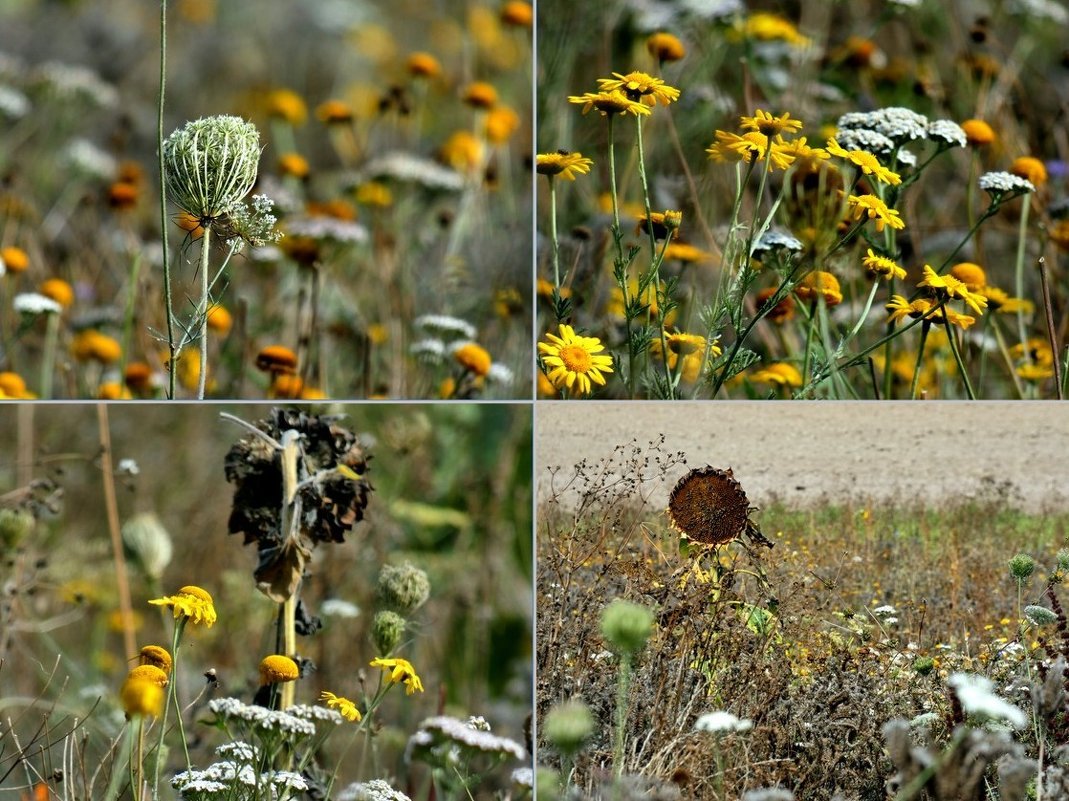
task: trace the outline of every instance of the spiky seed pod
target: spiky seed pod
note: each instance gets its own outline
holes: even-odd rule
[[[256,180],[260,151],[259,133],[255,125],[235,116],[220,115],[195,120],[176,130],[165,140],[163,148],[167,174],[168,195],[177,206],[195,217],[203,224],[221,216],[229,211],[248,194]]]

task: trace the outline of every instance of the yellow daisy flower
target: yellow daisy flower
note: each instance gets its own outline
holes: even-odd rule
[[[319,699],[325,701],[328,708],[335,709],[346,719],[352,722],[358,722],[362,719],[362,715],[354,702],[346,698],[338,696],[330,692],[323,691]]]
[[[547,377],[558,390],[566,388],[584,396],[592,391],[592,382],[601,385],[605,384],[604,373],[613,372],[611,355],[601,355],[604,348],[599,338],[577,335],[572,326],[561,323],[559,327],[560,337],[551,333],[546,334],[547,342],[538,342],[538,348]]]
[[[867,175],[872,175],[882,182],[892,185],[902,184],[900,175],[881,165],[875,155],[863,150],[846,150],[840,146],[834,138],[830,138],[827,143],[827,152],[832,155],[846,159],[859,168]]]
[[[852,207],[852,215],[854,220],[860,220],[867,215],[868,219],[874,219],[877,232],[882,232],[886,224],[895,229],[903,229],[906,225],[896,210],[890,208],[877,196],[871,194],[859,195],[861,196],[850,195],[847,200]]]
[[[959,280],[952,275],[939,275],[928,265],[924,265],[923,272],[924,279],[917,286],[942,291],[948,298],[961,298],[976,314],[982,314],[982,310],[987,307],[987,299],[982,295],[970,291],[965,283]]]
[[[622,92],[617,90],[592,93],[586,93],[580,96],[568,96],[568,102],[583,105],[583,114],[588,113],[592,108],[597,110],[604,116],[615,114],[649,115],[651,111],[647,105],[630,99]]]
[[[536,172],[543,175],[552,176],[560,175],[564,179],[574,181],[577,174],[588,174],[590,169],[594,162],[590,159],[584,157],[578,152],[573,153],[565,150],[559,150],[554,153],[536,154]]]
[[[680,90],[667,84],[661,79],[654,77],[642,72],[635,71],[624,75],[613,72],[614,78],[608,79],[598,79],[599,88],[603,91],[621,90],[630,100],[639,101],[650,106],[656,105],[658,101],[666,105],[678,99],[680,95]]]
[[[188,585],[181,588],[176,595],[150,600],[149,604],[172,607],[175,619],[183,617],[188,619],[194,624],[202,623],[209,628],[216,622],[217,616],[212,597],[206,590],[194,585]]]
[[[768,137],[784,133],[796,133],[802,129],[803,125],[802,121],[791,118],[789,112],[777,117],[759,108],[752,117],[742,116],[740,127],[746,130],[758,132]]]
[[[867,251],[867,255],[863,260],[863,264],[870,276],[890,280],[893,278],[902,279],[906,277],[906,270],[891,259],[877,255],[870,247]]]
[[[420,679],[413,667],[407,660],[399,658],[377,658],[371,661],[370,665],[389,671],[388,680],[392,683],[404,683],[406,687],[406,695],[410,695],[416,692],[423,692],[424,688]]]
[[[752,382],[769,384],[777,386],[784,386],[792,388],[798,388],[802,386],[802,375],[793,365],[783,362],[775,362],[764,368],[753,373],[749,377]]]

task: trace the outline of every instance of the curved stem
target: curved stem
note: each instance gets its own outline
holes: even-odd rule
[[[951,325],[948,320],[946,324],[947,330],[946,332],[954,358],[962,377],[966,391],[969,400],[975,400],[975,394],[968,375],[958,347],[956,333],[951,329]]]
[[[921,366],[924,354],[924,350],[927,338],[931,325],[929,321],[925,320],[922,324],[920,342],[918,346],[918,350],[910,388],[910,399],[916,399],[918,385]]]
[[[1018,243],[1016,254],[1015,275],[1015,293],[1018,298],[1024,298],[1024,263],[1027,229],[1030,207],[1030,195],[1026,194],[1023,199],[1023,203],[1019,226]],[[1023,348],[1027,340],[1024,318],[1023,306],[1019,304],[1016,316],[1019,340]]]

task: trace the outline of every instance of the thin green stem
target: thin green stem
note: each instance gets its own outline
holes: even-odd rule
[[[60,319],[60,313],[48,312],[46,322],[46,330],[40,377],[40,397],[44,400],[52,400],[52,385],[57,348]]]
[[[201,239],[201,258],[200,262],[201,298],[198,310],[200,331],[199,336],[200,367],[198,381],[198,400],[203,400],[205,396],[207,370],[208,372],[208,333],[209,285],[208,273],[210,252],[211,225],[205,225]]]
[[[916,399],[920,372],[924,354],[924,350],[931,324],[927,319],[922,324],[920,341],[918,347],[917,355],[910,388],[910,399]]]
[[[551,208],[550,213],[550,231],[553,257],[554,277],[554,287],[559,289],[560,285],[559,252],[559,245],[557,225],[556,184],[553,175],[548,175]]]
[[[175,342],[170,267],[166,188],[166,170],[163,145],[164,137],[164,109],[166,82],[166,0],[161,0],[160,9],[160,85],[158,103],[158,121],[157,136],[160,188],[160,203],[164,297],[167,337],[169,354],[167,399],[174,399],[176,388],[176,359],[178,349]]]
[[[1018,298],[1024,298],[1024,264],[1027,229],[1030,207],[1030,195],[1026,194],[1023,199],[1019,227],[1015,267],[1015,293]],[[1019,304],[1016,315],[1019,339],[1023,347],[1026,342],[1027,338],[1025,325],[1023,304]]]
[[[946,332],[955,361],[961,374],[966,391],[969,400],[975,400],[975,393],[967,372],[958,346],[956,333],[952,329],[948,319]]]
[[[621,654],[621,659],[619,671],[617,693],[614,750],[614,774],[618,779],[623,772],[624,738],[627,718],[627,702],[629,694],[629,688],[631,677],[631,654]]]

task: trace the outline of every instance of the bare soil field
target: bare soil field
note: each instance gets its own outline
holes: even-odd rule
[[[536,460],[540,497],[546,493],[546,468],[560,466],[564,477],[581,458],[593,462],[635,439],[641,445],[664,433],[666,450],[684,452],[690,466],[731,467],[753,503],[759,505],[777,502],[800,507],[829,503],[906,502],[922,505],[951,501],[990,499],[995,494],[1022,511],[1056,511],[1069,507],[1069,409],[1050,403],[905,403],[765,404],[751,403],[648,403],[539,403],[536,410]],[[662,497],[652,502],[666,501],[672,484],[666,482]]]

